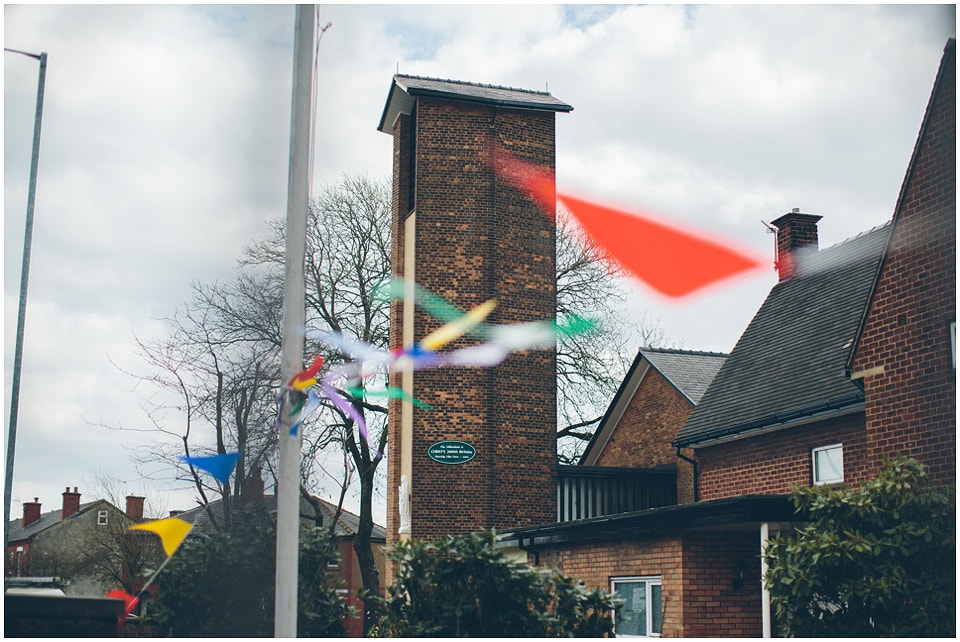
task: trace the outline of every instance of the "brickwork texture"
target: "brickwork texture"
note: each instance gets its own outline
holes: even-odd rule
[[[554,113],[500,108],[418,96],[414,115],[401,117],[394,129],[394,273],[403,277],[404,255],[403,221],[411,211],[416,211],[415,270],[417,284],[467,310],[493,297],[498,305],[486,321],[498,324],[548,320],[556,316],[555,229],[552,219],[516,190],[496,180],[488,159],[491,144],[497,143],[524,160],[552,170],[554,166]],[[556,495],[556,432],[555,352],[531,351],[513,354],[496,368],[419,371],[414,374],[414,395],[434,410],[414,409],[411,472],[411,537],[424,539],[496,528],[502,530],[551,522],[557,509],[548,500]],[[399,519],[395,489],[399,486],[399,403],[393,403],[389,436],[388,538],[395,538]],[[476,457],[467,463],[452,465],[435,462],[426,455],[430,445],[443,440],[461,440],[476,447]],[[414,322],[417,341],[443,323],[418,309]],[[402,305],[393,305],[391,345],[401,346]],[[474,344],[477,340],[465,336],[444,349],[454,349]],[[413,195],[408,189],[411,170],[415,175]]]

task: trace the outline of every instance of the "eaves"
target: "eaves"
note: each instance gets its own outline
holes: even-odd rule
[[[860,412],[864,410],[864,393],[860,391],[828,401],[738,424],[716,428],[673,440],[672,445],[678,448],[700,447],[719,444],[746,437],[751,437]]]
[[[545,545],[657,536],[694,531],[711,530],[750,529],[762,523],[795,523],[807,521],[805,516],[799,513],[788,495],[747,495],[735,497],[654,508],[634,512],[513,530],[500,536],[497,541],[501,547],[518,546],[523,549]]]

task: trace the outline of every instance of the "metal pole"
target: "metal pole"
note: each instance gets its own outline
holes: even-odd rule
[[[40,64],[31,162],[23,249],[20,292],[13,367],[11,399],[6,460],[4,495],[4,542],[7,543],[10,517],[13,475],[19,401],[24,329],[30,260],[31,252],[38,166],[47,58],[47,53],[43,52],[39,55],[8,49],[4,50],[19,53],[39,60]]]
[[[315,33],[314,5],[297,5],[295,23],[294,58],[286,235],[286,258],[283,315],[283,333],[281,357],[281,379],[285,383],[302,370],[305,315],[304,267],[306,224],[310,177],[309,172],[312,143],[310,135],[313,92],[313,64]],[[281,412],[279,473],[277,499],[276,581],[275,600],[275,637],[297,637],[299,529],[299,503],[301,436],[291,437],[290,431],[294,418],[288,411],[291,391],[285,389]]]

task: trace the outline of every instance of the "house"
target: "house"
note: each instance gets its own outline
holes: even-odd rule
[[[956,479],[956,401],[955,356],[956,273],[955,40],[947,44],[891,222],[832,247],[818,250],[817,225],[821,217],[794,210],[776,219],[778,281],[680,429],[668,441],[682,460],[691,462],[697,501],[514,530],[503,537],[503,544],[523,551],[530,562],[558,567],[589,585],[615,590],[626,600],[614,615],[618,634],[698,637],[771,635],[773,627],[767,594],[762,584],[761,552],[769,535],[801,521],[787,499],[792,484],[858,484],[877,473],[884,455],[906,454],[920,460],[939,484],[952,485]],[[637,428],[644,422],[620,418],[617,426],[633,435],[601,434],[596,443],[634,440],[634,450],[653,451],[664,445],[643,440]]]
[[[830,248],[816,252],[816,221],[821,218],[793,211],[772,222],[778,229],[778,245],[795,244],[791,262],[779,261],[780,281],[775,285],[703,397],[673,441],[674,447],[694,449],[700,499],[705,500],[740,495],[789,493],[792,484],[861,479],[877,470],[866,461],[864,445],[864,391],[843,372],[860,322],[867,309],[869,295],[890,230],[889,224]],[[836,479],[840,471],[829,466],[843,461],[847,477]],[[846,443],[846,456],[832,445]],[[811,451],[817,464],[811,477]],[[804,245],[796,246],[798,235],[806,238]]]
[[[361,615],[356,618],[350,618],[344,623],[349,637],[363,637],[363,604],[357,593],[363,586],[359,564],[353,545],[359,526],[359,516],[346,510],[338,510],[334,504],[317,497],[308,498],[300,496],[300,515],[302,524],[328,528],[335,519],[334,534],[338,541],[339,563],[337,568],[329,568],[343,583],[338,590],[343,599]],[[210,519],[210,513],[222,524],[224,509],[222,499],[208,503],[209,510],[203,506],[176,513],[176,517],[194,525],[191,536],[198,536],[214,527]],[[386,542],[386,532],[382,526],[374,524],[371,537],[375,561],[381,580],[381,589],[386,565],[383,547]],[[262,481],[259,486],[259,497],[254,492],[245,496],[243,500],[262,502],[263,507],[273,514],[276,510],[276,495],[263,494]],[[245,487],[244,492],[249,494],[249,487]]]
[[[126,510],[122,511],[104,498],[81,504],[77,487],[65,487],[61,509],[44,512],[38,498],[23,504],[23,517],[9,522],[5,573],[5,577],[21,578],[34,577],[60,577],[67,581],[63,590],[69,595],[101,596],[121,584],[129,565],[121,559],[126,548],[122,544],[128,526],[143,520],[144,497],[130,495],[126,499]],[[90,551],[100,551],[92,557]]]
[[[683,425],[728,356],[722,353],[700,352],[670,349],[641,348],[580,459],[580,466],[643,468],[672,467],[676,469],[676,499],[682,503],[695,501],[694,479],[690,462],[680,459],[670,442]]]

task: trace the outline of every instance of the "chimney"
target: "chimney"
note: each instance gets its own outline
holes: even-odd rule
[[[27,502],[23,503],[23,528],[39,520],[41,513],[41,505],[36,497],[35,497],[33,502]]]
[[[818,232],[817,223],[822,216],[801,213],[798,207],[771,222],[777,229],[777,253],[775,266],[779,273],[779,280],[784,281],[793,277],[796,271],[798,257],[805,253],[814,253],[818,251]]]
[[[247,504],[254,504],[262,502],[264,498],[264,482],[261,476],[263,470],[258,466],[251,469],[248,476],[244,480],[242,485],[241,494],[242,501]]]
[[[68,485],[63,493],[62,520],[65,520],[79,511],[80,501],[80,495],[75,486],[72,493]]]
[[[126,498],[126,508],[125,512],[128,517],[135,522],[143,522],[144,497],[129,495]]]

